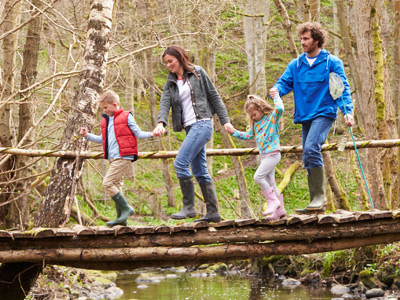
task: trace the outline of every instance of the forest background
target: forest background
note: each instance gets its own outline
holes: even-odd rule
[[[79,127],[86,126],[98,134],[101,115],[95,98],[105,89],[113,89],[120,95],[123,108],[131,111],[142,130],[152,131],[156,124],[157,108],[168,71],[160,58],[164,48],[174,43],[187,48],[193,62],[204,67],[214,82],[227,108],[233,125],[243,131],[248,123],[243,107],[247,94],[256,94],[268,100],[267,90],[275,83],[290,61],[302,52],[295,31],[296,24],[310,20],[319,21],[331,36],[324,48],[343,59],[352,90],[357,125],[353,129],[356,140],[381,140],[398,139],[400,130],[399,108],[400,68],[400,1],[366,0],[343,1],[215,0],[151,1],[71,0],[7,0],[0,3],[1,49],[0,146],[8,148],[52,150],[102,151],[101,145],[89,144],[78,137]],[[30,227],[57,227],[76,222],[99,225],[115,217],[114,206],[103,192],[101,182],[108,163],[101,159],[79,159],[9,155],[4,150],[0,160],[0,222],[2,227],[24,230]],[[171,158],[159,159],[142,158],[135,163],[135,181],[125,181],[124,190],[136,211],[134,220],[129,220],[130,224],[175,223],[167,216],[179,209],[181,196]],[[257,165],[257,155],[235,156],[209,156],[209,166],[216,184],[223,219],[262,217],[263,195],[252,178]],[[357,210],[371,208],[354,151],[324,152],[330,212],[339,208]],[[399,207],[399,147],[361,149],[360,155],[375,207],[379,209],[394,209]],[[277,169],[277,181],[285,198],[285,205],[289,213],[307,204],[307,186],[300,154],[286,153]],[[301,127],[292,123],[293,98],[291,94],[284,97],[285,110],[281,128],[281,146],[301,146]],[[174,133],[169,125],[168,135],[149,141],[139,140],[139,152],[176,151],[184,138],[184,132]],[[215,118],[215,135],[207,148],[255,148],[255,142],[243,143],[226,135]],[[351,137],[340,116],[328,138],[328,142],[337,142],[341,136]],[[199,194],[198,208],[201,212],[204,205]]]

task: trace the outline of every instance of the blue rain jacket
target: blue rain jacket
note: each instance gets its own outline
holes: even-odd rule
[[[336,119],[338,108],[339,107],[343,114],[348,113],[353,114],[353,105],[350,94],[350,87],[344,71],[343,62],[337,57],[330,54],[326,49],[321,49],[321,52],[310,68],[306,56],[306,52],[290,62],[282,76],[278,80],[274,87],[278,88],[281,97],[293,90],[295,102],[294,119],[294,123],[297,124],[312,120],[317,117],[324,116],[329,118]],[[341,97],[336,100],[333,99],[329,91],[329,74],[332,72],[337,73],[343,81],[345,88],[342,96],[347,110],[345,110]]]

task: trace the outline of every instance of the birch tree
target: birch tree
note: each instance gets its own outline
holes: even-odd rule
[[[13,94],[15,87],[15,65],[17,50],[19,30],[4,37],[2,41],[2,59],[1,66],[2,72],[1,76],[2,82],[1,84],[2,88],[0,98],[2,99],[6,99]],[[11,104],[0,102],[2,106],[0,109],[0,145],[3,147],[12,147],[13,134],[10,127],[11,113]],[[9,32],[15,28],[19,22],[21,1],[5,1],[2,18],[3,20],[1,28],[3,32]],[[6,161],[0,168],[0,187],[1,191],[0,196],[0,203],[3,203],[7,201],[12,193],[12,186],[8,183],[14,175],[11,171],[14,169],[14,159],[12,158]],[[7,206],[0,206],[0,219],[4,220],[7,213]]]
[[[265,76],[265,60],[266,38],[266,30],[264,24],[268,19],[270,7],[269,1],[263,0],[248,0],[245,5],[245,11],[243,19],[245,40],[249,74],[250,94],[255,94],[263,98],[267,96]]]
[[[67,150],[80,151],[87,148],[87,142],[83,142],[78,136],[81,127],[86,127],[91,131],[95,121],[96,112],[98,107],[97,98],[103,89],[106,72],[106,65],[108,56],[110,32],[112,20],[113,4],[113,0],[94,0],[91,2],[85,54],[80,76],[79,87],[72,102],[71,110],[63,136],[60,142],[60,149]],[[50,181],[45,193],[45,199],[40,206],[34,221],[35,226],[50,227],[58,227],[64,225],[68,219],[74,198],[76,184],[81,172],[82,166],[82,161],[78,159],[61,159],[56,159]],[[49,210],[53,213],[49,215]]]

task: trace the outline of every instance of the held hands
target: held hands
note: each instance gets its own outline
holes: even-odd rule
[[[85,138],[89,137],[88,136],[88,130],[86,128],[82,127],[80,130],[80,135],[81,135]]]
[[[229,123],[225,123],[224,126],[226,132],[230,135],[232,135],[234,133],[235,129],[232,124],[228,122]]]
[[[269,92],[272,99],[274,99],[278,97],[279,97],[279,92],[277,88],[275,87],[271,88],[270,88]]]
[[[344,117],[346,126],[351,127],[355,125],[355,122],[353,117],[352,114],[348,114],[350,113],[344,115]]]
[[[164,126],[162,122],[160,122],[160,124],[159,122],[154,130],[153,129],[152,135],[155,136],[161,136],[165,133],[165,129]]]

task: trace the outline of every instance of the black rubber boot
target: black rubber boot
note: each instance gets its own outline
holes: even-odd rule
[[[200,184],[200,186],[205,202],[207,211],[205,216],[199,219],[194,220],[194,222],[198,222],[202,221],[209,222],[219,222],[221,221],[221,217],[218,210],[218,202],[215,187],[212,181],[211,183]]]
[[[189,218],[193,218],[197,216],[197,213],[195,207],[195,194],[193,181],[192,177],[182,177],[184,178],[179,178],[180,185],[183,196],[183,207],[178,213],[174,214],[171,215],[171,218],[180,220],[181,219]]]
[[[308,177],[308,183],[310,195],[310,204],[306,208],[302,209],[296,209],[296,212],[300,214],[307,214],[312,213],[325,212],[325,207],[327,203],[326,193],[325,176],[324,168],[322,165],[321,167],[311,168],[310,173]]]
[[[123,193],[119,192],[117,194],[112,197],[112,198],[115,203],[115,204],[117,211],[117,218],[111,222],[107,222],[106,225],[110,227],[117,225],[122,225],[126,226],[128,217],[134,213],[134,209],[129,205],[126,199],[122,194]]]

